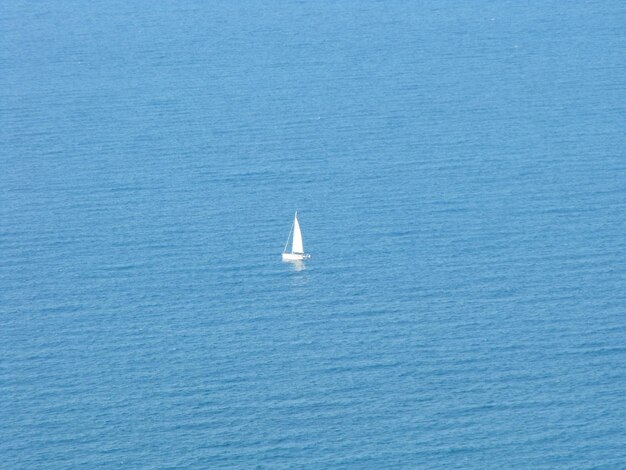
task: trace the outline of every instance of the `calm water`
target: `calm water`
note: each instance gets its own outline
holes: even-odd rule
[[[626,463],[626,7],[622,1],[574,2],[107,2],[103,3],[10,1],[0,5],[0,453],[3,468],[252,468],[624,468]],[[301,271],[279,260],[295,209],[300,210],[305,246],[314,257]]]

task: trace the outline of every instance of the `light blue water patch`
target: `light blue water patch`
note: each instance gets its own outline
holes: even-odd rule
[[[550,468],[622,468],[626,459],[626,153],[625,6],[620,2],[471,2],[177,2],[37,3],[17,1],[0,5],[0,460],[5,468]],[[303,270],[280,262],[280,254],[297,208],[307,251],[314,255]]]

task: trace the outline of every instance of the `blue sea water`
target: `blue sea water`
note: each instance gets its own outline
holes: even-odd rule
[[[443,2],[268,2],[35,2],[10,0],[0,6],[0,467],[15,469],[50,468],[626,468],[626,5],[621,1]],[[295,209],[299,210],[306,248],[314,256],[302,269],[279,260]]]

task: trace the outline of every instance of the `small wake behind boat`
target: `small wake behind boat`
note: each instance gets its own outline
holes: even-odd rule
[[[310,259],[312,255],[304,253],[303,242],[301,230],[297,216],[297,211],[296,211],[290,232],[282,254],[282,261],[298,261]],[[292,247],[291,252],[287,252],[287,248],[290,238],[292,241]]]

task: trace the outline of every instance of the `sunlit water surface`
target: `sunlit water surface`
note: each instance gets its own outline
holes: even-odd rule
[[[623,468],[626,458],[626,136],[625,6],[623,2],[99,2],[13,2],[0,5],[0,457],[3,468],[464,468]],[[280,254],[297,208],[310,261],[303,265],[281,264]]]

